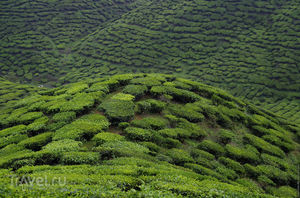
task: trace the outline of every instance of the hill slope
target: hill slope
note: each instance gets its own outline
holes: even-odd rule
[[[192,79],[229,90],[234,95],[245,98],[256,104],[272,110],[300,123],[300,77],[299,63],[300,51],[299,34],[300,30],[299,19],[300,8],[299,1],[292,0],[286,1],[279,0],[271,1],[242,0],[236,1],[197,0],[191,1],[168,0],[138,1],[91,1],[62,1],[40,2],[24,0],[22,3],[13,1],[1,1],[1,37],[0,48],[1,52],[0,65],[2,75],[12,79],[21,79],[29,81],[55,82],[59,79],[58,83],[74,82],[86,77],[96,77],[121,73],[136,72],[154,72],[175,73],[180,76]]]
[[[148,74],[128,74],[80,82],[52,89],[42,90],[15,102],[0,113],[5,121],[1,123],[0,138],[0,183],[1,195],[22,196],[36,196],[59,197],[68,196],[89,197],[93,196],[110,197],[116,196],[125,197],[208,197],[274,197],[297,197],[297,167],[299,163],[299,149],[300,127],[257,107],[232,96],[221,90],[202,84],[168,75]]]

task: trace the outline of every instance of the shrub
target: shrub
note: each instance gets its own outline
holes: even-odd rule
[[[88,85],[84,83],[74,83],[67,86],[68,87],[66,93],[69,94],[75,94],[83,91],[83,90],[88,88]]]
[[[104,84],[101,82],[100,83],[96,83],[92,85],[91,86],[89,89],[86,90],[89,92],[98,91],[102,91],[104,93],[108,93],[109,91],[109,86]]]
[[[168,109],[173,115],[187,119],[188,121],[195,122],[199,122],[203,120],[204,119],[204,115],[198,112],[193,110],[193,109],[186,106],[171,104]]]
[[[0,133],[0,137],[5,137],[10,135],[21,134],[25,134],[27,132],[26,127],[25,125],[19,125],[15,126],[1,130]]]
[[[284,157],[285,155],[285,154],[281,149],[276,146],[272,145],[271,144],[256,136],[250,134],[246,134],[244,138],[245,138],[245,140],[260,150],[265,152],[271,154],[281,157]]]
[[[290,166],[289,165],[287,161],[285,160],[287,159],[283,159],[273,156],[263,153],[262,155],[261,153],[261,156],[263,163],[269,165],[279,168],[283,170],[285,170],[289,169]]]
[[[2,148],[10,144],[14,144],[14,143],[16,144],[22,141],[23,140],[27,139],[29,137],[25,134],[16,134],[12,135],[0,138],[0,148]]]
[[[221,156],[218,160],[228,168],[233,170],[240,174],[244,174],[245,172],[245,170],[243,166],[239,163],[229,158],[222,157]]]
[[[148,90],[147,86],[143,85],[127,85],[123,90],[124,93],[130,94],[136,97],[137,98],[139,98],[143,96]]]
[[[272,135],[265,135],[261,137],[263,138],[262,139],[279,147],[284,151],[287,152],[293,151],[295,148],[295,146],[293,142],[290,142],[290,143],[282,141],[279,137]]]
[[[246,162],[255,163],[259,162],[259,157],[256,152],[249,148],[248,149],[236,147],[229,144],[227,144],[225,148],[226,148],[227,154],[230,157],[236,160],[241,160],[239,161]]]
[[[126,122],[130,120],[134,115],[134,111],[135,105],[132,101],[126,100],[106,100],[108,101],[104,101],[98,108],[100,110],[104,109],[105,114],[111,122]]]
[[[261,174],[260,170],[258,170],[255,166],[251,166],[253,165],[246,163],[248,164],[244,164],[244,168],[246,172],[250,177],[255,178]]]
[[[101,159],[110,159],[118,157],[147,157],[147,154],[150,152],[149,149],[139,144],[133,142],[123,141],[120,141],[116,142],[109,142],[105,143],[100,146],[95,148],[94,150],[100,152],[101,156]]]
[[[286,172],[282,171],[279,169],[275,167],[268,165],[258,165],[257,168],[262,174],[263,175],[264,175],[275,182],[275,183],[280,184],[286,184],[289,180],[288,174]]]
[[[220,165],[214,170],[218,173],[222,175],[228,179],[231,180],[235,180],[240,177],[239,176],[236,172],[236,171],[221,165]]]
[[[160,80],[161,79],[158,79],[154,77],[144,77],[140,78],[136,78],[131,80],[130,84],[135,84],[144,85],[148,87],[150,87],[160,85],[162,84]]]
[[[189,131],[191,135],[191,137],[197,139],[201,139],[207,136],[207,132],[198,125],[194,123],[192,123],[184,119],[177,119],[175,125],[177,128],[181,128]]]
[[[72,165],[79,164],[96,164],[100,162],[100,157],[99,153],[93,152],[67,152],[65,153],[64,153],[61,159],[62,164]]]
[[[298,191],[297,193],[297,190],[289,186],[282,186],[278,188],[274,188],[272,191],[272,194],[278,197],[285,197],[294,198],[298,197],[299,193]]]
[[[213,169],[217,167],[214,166],[216,165],[216,161],[212,161],[207,159],[200,156],[198,157],[196,157],[195,160],[196,163],[206,167],[209,168]]]
[[[185,163],[184,165],[185,167],[190,169],[194,171],[199,174],[204,175],[208,175],[216,178],[222,180],[224,180],[224,177],[220,174],[210,169],[200,165],[196,164],[189,163]]]
[[[118,93],[114,95],[111,97],[111,100],[123,100],[130,101],[134,100],[135,97],[133,95],[121,93]]]
[[[89,114],[83,116],[79,119],[76,120],[70,124],[64,126],[56,131],[54,136],[53,138],[54,140],[69,139],[73,139],[77,140],[88,139],[92,138],[94,135],[104,130],[108,129],[110,123],[108,121],[104,116],[97,114]]]
[[[28,113],[27,113],[19,117],[18,121],[21,123],[29,123],[29,122],[37,119],[43,116],[43,113],[41,112],[30,112]]]
[[[101,132],[94,136],[92,140],[95,141],[97,146],[107,142],[120,141],[124,141],[125,139],[125,137],[118,134],[116,134],[108,132]]]
[[[262,175],[258,177],[257,180],[259,183],[260,184],[263,186],[275,186],[276,185],[272,180],[267,177],[263,175]]]
[[[152,142],[140,142],[140,144],[146,147],[151,151],[155,152],[159,152],[161,149],[161,147],[156,144]]]
[[[75,119],[76,117],[76,113],[71,111],[72,112],[63,112],[55,114],[52,118],[53,121],[56,122],[69,122]]]
[[[177,165],[183,165],[183,164],[188,162],[192,162],[194,161],[192,157],[191,157],[189,153],[183,150],[175,148],[168,150],[166,154],[170,157],[172,158],[172,163],[173,163]]]
[[[228,130],[222,129],[219,131],[219,136],[220,140],[223,144],[227,144],[232,141],[232,139],[237,135],[232,132]]]
[[[185,129],[179,128],[166,128],[168,129],[163,129],[158,131],[158,133],[165,137],[175,138],[176,139],[180,139],[185,140],[183,139],[188,138],[192,136],[193,135],[195,135],[190,131]]]
[[[166,105],[167,104],[161,101],[152,99],[147,99],[149,100],[139,101],[137,104],[137,112],[140,113],[160,113],[165,107]]]
[[[167,137],[169,138],[164,138],[160,136],[157,137],[160,139],[156,140],[156,143],[160,145],[161,145],[161,146],[169,149],[172,148],[178,148],[178,147],[182,146],[181,142],[178,140],[171,138]]]
[[[153,132],[145,129],[132,127],[129,127],[125,129],[126,137],[127,137],[131,140],[138,141],[153,141]]]
[[[214,142],[210,140],[205,140],[201,142],[198,146],[198,148],[209,152],[218,156],[223,155],[225,152],[224,148],[220,145],[219,144]]]
[[[40,118],[35,120],[35,121],[27,126],[27,129],[30,133],[30,135],[34,134],[45,129],[46,129],[46,124],[48,123],[49,119],[47,116],[44,116]]]
[[[73,151],[79,151],[80,147],[82,146],[82,142],[73,140],[71,139],[62,139],[64,140],[54,141],[52,142],[43,147],[43,149],[48,151],[50,152],[57,153],[61,153]]]
[[[19,146],[20,145],[26,148],[34,150],[38,150],[42,148],[41,147],[45,145],[49,142],[51,141],[53,134],[52,132],[46,132],[48,133],[43,133],[38,135],[24,140],[20,142],[19,141]]]
[[[134,120],[130,123],[134,126],[147,129],[159,130],[165,128],[167,126],[168,122],[168,121],[162,118],[158,117],[147,117],[140,120]]]
[[[240,178],[242,179],[238,179],[234,182],[238,182],[237,183],[242,185],[246,187],[252,191],[257,192],[263,192],[262,188],[257,184],[257,182],[248,178]]]
[[[192,149],[191,152],[191,156],[195,157],[193,158],[197,158],[199,157],[204,158],[210,160],[215,160],[215,156],[208,152],[198,149]]]
[[[24,150],[24,147],[17,144],[12,144],[8,145],[5,147],[1,149],[0,150],[0,157],[11,154],[15,153],[19,151]]]
[[[176,88],[174,87],[167,87],[167,94],[172,95],[175,100],[180,101],[185,103],[194,102],[201,99],[201,97],[195,93],[190,91],[185,90]]]
[[[95,100],[91,94],[85,93],[78,93],[74,95],[74,98],[69,101],[65,102],[62,103],[59,107],[60,111],[69,111],[82,112],[90,108],[94,105],[95,101]]]
[[[15,162],[19,160],[34,158],[33,157],[34,152],[27,150],[21,150],[23,151],[18,151],[5,156],[6,157],[1,157],[0,160],[0,168],[9,168],[11,164],[12,165]]]

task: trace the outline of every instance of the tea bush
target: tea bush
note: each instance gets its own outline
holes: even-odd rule
[[[48,151],[50,152],[57,153],[61,153],[75,151],[79,151],[81,146],[82,146],[82,142],[73,140],[71,139],[62,139],[64,140],[60,140],[51,142],[45,146],[44,145],[43,149]]]
[[[37,135],[33,137],[31,137],[22,141],[18,143],[19,145],[24,147],[28,149],[37,150],[41,149],[41,147],[42,147],[52,140],[53,133],[51,132],[47,132],[45,133],[44,133]]]
[[[158,117],[147,117],[140,120],[133,120],[131,123],[132,126],[148,129],[159,130],[167,127],[168,121],[162,118]]]
[[[165,109],[166,103],[163,102],[158,100],[152,99],[148,99],[146,100],[137,102],[137,112],[140,113],[159,113]]]
[[[223,155],[225,153],[225,149],[220,145],[219,144],[214,142],[210,140],[205,140],[201,142],[198,146],[198,148],[209,152],[210,153],[214,154],[218,156]]]
[[[143,96],[148,90],[147,86],[143,85],[127,85],[123,90],[124,93],[133,95],[133,97],[134,95],[136,99],[137,97],[137,99]]]
[[[96,164],[100,162],[100,157],[99,153],[93,152],[67,152],[65,153],[64,153],[61,159],[62,164],[70,165],[81,164]]]
[[[186,163],[190,162],[194,162],[193,158],[191,157],[189,153],[183,150],[175,148],[168,150],[166,154],[170,157],[172,158],[172,163],[176,164],[177,165],[184,165]]]
[[[263,151],[267,153],[275,155],[280,157],[284,157],[285,155],[285,154],[281,149],[276,146],[272,145],[271,144],[256,136],[250,134],[246,134],[245,136],[245,140],[254,146],[262,151]]]
[[[122,141],[126,140],[125,139],[125,137],[118,134],[116,134],[108,132],[101,132],[94,136],[92,140],[95,141],[97,146],[107,142]]]
[[[55,114],[52,118],[53,121],[58,122],[70,122],[76,118],[76,113],[71,111],[72,112],[63,112]]]
[[[128,100],[107,100],[109,101],[105,101],[98,107],[99,111],[103,109],[105,114],[110,121],[113,122],[125,122],[130,120],[134,115],[134,111],[135,105],[132,101]]]
[[[127,138],[131,140],[138,141],[153,141],[155,139],[154,136],[154,132],[153,132],[149,130],[140,128],[133,127],[129,127],[124,130]]]
[[[200,122],[204,119],[204,115],[198,112],[194,111],[194,109],[186,107],[187,106],[175,105],[170,105],[168,108],[168,109],[173,115],[184,118],[191,122]]]
[[[243,166],[239,163],[229,158],[221,157],[217,159],[222,163],[228,168],[233,170],[242,175],[245,173],[245,170]]]

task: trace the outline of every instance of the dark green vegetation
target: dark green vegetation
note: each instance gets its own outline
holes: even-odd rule
[[[121,0],[84,1],[80,0],[67,1],[3,0],[0,4],[0,71],[2,75],[11,80],[18,80],[43,83],[49,82],[54,86],[69,82],[75,82],[79,79],[127,72],[146,72],[175,73],[180,76],[192,79],[229,90],[233,95],[249,99],[255,104],[285,116],[291,120],[300,123],[300,69],[300,44],[299,39],[300,35],[300,2],[296,0],[237,0],[233,1],[225,0]]]
[[[1,107],[0,140],[0,196],[57,197],[71,196],[84,197],[216,197],[297,197],[297,168],[299,161],[300,126],[293,124],[274,114],[232,96],[221,90],[202,84],[168,75],[147,74],[128,74],[79,82],[52,89],[38,90],[23,99],[11,101],[9,106]],[[41,185],[32,179],[45,176],[49,182],[54,178],[62,179],[47,186]],[[66,184],[62,183],[66,177]]]

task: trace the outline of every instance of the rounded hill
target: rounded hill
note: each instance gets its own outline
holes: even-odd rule
[[[32,90],[32,94],[21,99],[9,102],[0,112],[0,188],[1,195],[17,197],[24,196],[33,197],[37,196],[58,197],[72,196],[77,197],[237,197],[297,197],[297,180],[300,155],[299,150],[300,127],[276,115],[237,98],[217,88],[169,75],[155,74],[126,74],[75,83],[51,89]],[[66,182],[52,182],[59,178]]]

